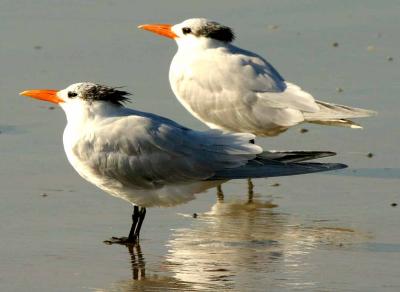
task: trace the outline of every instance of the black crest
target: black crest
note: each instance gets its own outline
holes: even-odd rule
[[[227,27],[215,22],[209,22],[199,30],[196,33],[196,35],[201,36],[203,36],[218,40],[224,42],[232,42],[235,38],[235,36],[231,28]]]
[[[117,105],[122,105],[122,103],[130,101],[129,100],[129,96],[132,95],[128,92],[120,90],[116,86],[115,88],[102,85],[94,85],[96,86],[91,86],[86,88],[83,92],[81,98],[85,100],[107,101]]]

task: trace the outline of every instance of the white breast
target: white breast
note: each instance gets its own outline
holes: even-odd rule
[[[85,125],[80,126],[72,124],[68,124],[64,132],[63,139],[65,152],[69,162],[81,177],[113,196],[120,198],[138,206],[147,207],[161,206],[165,207],[185,203],[195,198],[195,194],[203,192],[209,188],[219,185],[222,181],[202,181],[178,184],[170,184],[149,190],[131,185],[121,184],[118,180],[103,176],[99,172],[94,169],[87,163],[83,161],[75,154],[74,149],[78,142],[81,146],[82,138],[85,132],[85,127],[92,128],[96,125],[86,121]],[[94,151],[91,149],[84,149],[80,146],[80,151]]]

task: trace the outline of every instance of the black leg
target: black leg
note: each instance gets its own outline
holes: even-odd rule
[[[133,242],[137,241],[136,240],[135,235],[136,227],[138,223],[139,219],[139,208],[138,206],[134,206],[134,210],[132,216],[132,223],[128,238],[128,241]]]
[[[139,240],[140,231],[146,214],[146,208],[142,207],[141,208],[139,214],[139,218],[135,231],[136,240]]]
[[[251,178],[248,178],[248,203],[252,203],[254,194],[254,184],[252,183]],[[249,142],[252,144],[255,144],[255,139],[251,139]]]
[[[142,207],[141,206],[140,210],[138,206],[134,206],[134,208],[132,216],[132,223],[130,231],[128,237],[113,237],[109,240],[104,241],[104,243],[109,244],[115,244],[130,245],[132,246],[138,243],[140,232],[140,230],[146,214],[146,208]]]
[[[221,185],[218,185],[217,188],[217,199],[219,202],[223,202],[224,198],[224,196]]]
[[[248,178],[248,203],[252,203],[253,202],[254,190],[254,184],[252,182],[251,178]]]

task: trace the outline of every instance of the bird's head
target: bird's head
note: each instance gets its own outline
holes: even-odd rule
[[[216,22],[203,18],[193,18],[174,25],[168,24],[146,24],[138,26],[138,28],[150,31],[157,34],[173,39],[177,42],[178,46],[194,44],[203,42],[214,42],[216,41],[224,43],[229,43],[233,41],[235,37],[231,28],[222,25]]]
[[[58,104],[63,107],[73,104],[91,104],[100,101],[107,102],[114,105],[121,106],[123,102],[128,102],[130,93],[108,86],[87,82],[73,84],[62,90],[45,89],[27,90],[20,93],[20,95],[28,96],[33,98]]]

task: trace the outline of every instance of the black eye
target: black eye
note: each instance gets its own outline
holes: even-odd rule
[[[188,27],[184,27],[182,30],[183,34],[188,34],[192,32],[191,30],[192,29]]]
[[[77,95],[77,93],[75,92],[69,91],[68,93],[68,97],[71,98],[78,96]]]

